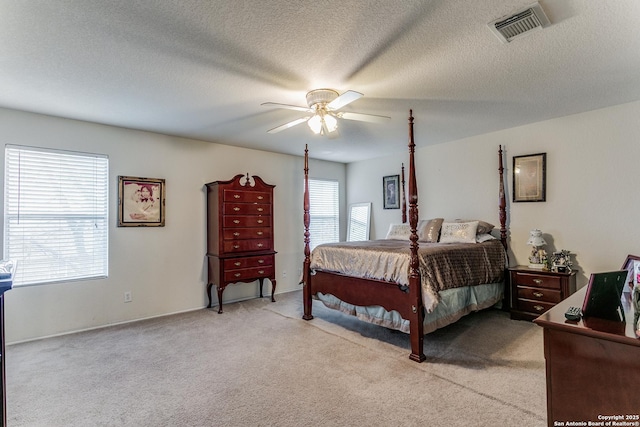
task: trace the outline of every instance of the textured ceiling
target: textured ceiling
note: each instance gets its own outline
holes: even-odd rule
[[[301,156],[305,142],[309,144],[311,157],[342,162],[361,160],[404,150],[407,142],[407,119],[409,108],[415,112],[417,146],[433,144],[640,99],[640,1],[548,0],[540,2],[551,21],[550,27],[503,45],[486,24],[530,5],[529,0],[388,0],[384,1],[360,0],[56,0],[0,0],[0,106],[4,107]],[[343,110],[391,116],[386,125],[340,120],[339,137],[333,139],[312,135],[305,123],[273,135],[266,130],[304,115],[296,111],[261,107],[267,101],[305,106],[305,92],[322,87],[363,92],[365,96]]]

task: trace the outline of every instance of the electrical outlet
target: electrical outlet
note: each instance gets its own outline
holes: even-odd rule
[[[132,295],[131,291],[128,291],[124,293],[124,302],[127,303],[132,301]]]

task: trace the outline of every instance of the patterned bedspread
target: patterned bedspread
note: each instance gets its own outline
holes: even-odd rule
[[[439,301],[438,291],[452,288],[500,282],[504,279],[506,255],[500,240],[490,240],[482,243],[429,243],[419,242],[419,257],[423,302],[427,312],[433,311]],[[346,242],[318,245],[311,254],[311,269],[336,272],[351,276],[389,281],[403,285],[408,285],[408,279],[410,256],[410,242],[406,240],[375,240],[360,242]]]

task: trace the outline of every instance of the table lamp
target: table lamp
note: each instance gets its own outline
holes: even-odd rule
[[[541,247],[547,243],[542,236],[542,231],[538,229],[534,229],[530,231],[530,236],[527,244],[533,246],[529,260],[529,268],[541,269],[546,268],[547,264],[547,256],[546,251]]]

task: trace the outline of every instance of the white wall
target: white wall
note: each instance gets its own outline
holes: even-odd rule
[[[578,286],[584,286],[590,273],[620,268],[627,254],[640,254],[640,224],[637,219],[640,208],[640,197],[636,196],[640,182],[639,164],[640,158],[640,101],[519,127],[443,144],[416,149],[416,158],[420,218],[477,218],[499,225],[498,210],[498,146],[502,145],[504,150],[511,265],[526,264],[530,249],[526,244],[531,228],[541,228],[548,243],[547,250],[567,249],[573,253],[574,266],[579,269]],[[349,164],[347,168],[347,203],[373,201],[372,238],[384,238],[390,222],[401,222],[401,210],[383,210],[382,205],[382,176],[400,173],[400,166],[403,161],[407,170],[408,152],[393,156]],[[541,152],[547,152],[547,187],[546,202],[530,203],[512,203],[512,157]],[[415,140],[428,132],[428,123],[415,123]]]
[[[274,205],[277,293],[300,289],[298,282],[303,256],[302,196],[303,190],[303,158],[107,126],[4,109],[0,109],[0,143],[25,145],[106,154],[110,163],[110,181],[109,278],[103,279],[15,288],[5,294],[6,337],[9,343],[199,308],[206,306],[205,183],[217,180],[227,180],[242,172],[260,176],[265,182],[276,185],[274,192]],[[117,227],[117,175],[166,179],[166,227]],[[310,160],[313,177],[338,179],[344,189],[346,168],[343,164]],[[225,302],[258,296],[257,283],[227,286],[224,295]],[[124,303],[124,291],[132,291],[133,302]],[[4,162],[1,162],[0,177],[4,189]],[[271,284],[265,280],[265,293],[270,294]]]
[[[73,282],[13,289],[5,295],[6,336],[9,343],[155,316],[205,307],[205,210],[203,186],[206,182],[229,179],[240,172],[261,176],[267,183],[275,184],[275,236],[277,293],[298,289],[298,274],[302,260],[303,235],[302,216],[302,158],[15,111],[0,108],[0,134],[2,146],[9,143],[108,154],[110,161],[110,273],[108,279]],[[636,166],[640,157],[640,101],[416,150],[420,217],[479,218],[499,225],[497,201],[497,148],[501,143],[506,151],[507,192],[510,199],[512,156],[547,152],[547,201],[543,203],[508,203],[512,265],[526,263],[529,250],[526,241],[530,228],[542,228],[551,249],[569,249],[580,271],[579,286],[583,286],[589,273],[619,268],[628,253],[640,254],[640,228],[636,220],[640,199],[634,198],[639,180]],[[346,204],[372,201],[372,238],[384,238],[390,222],[401,222],[401,211],[382,209],[382,176],[400,174],[400,164],[404,161],[408,176],[408,153],[402,152],[394,156],[344,165],[330,162],[310,161],[311,177],[339,179]],[[167,219],[165,228],[116,228],[117,175],[165,178],[167,185]],[[258,296],[256,284],[240,284],[226,288],[225,301]],[[428,132],[428,123],[415,122],[415,141]],[[123,292],[132,291],[133,303],[123,303]],[[5,176],[1,162],[0,180]]]

